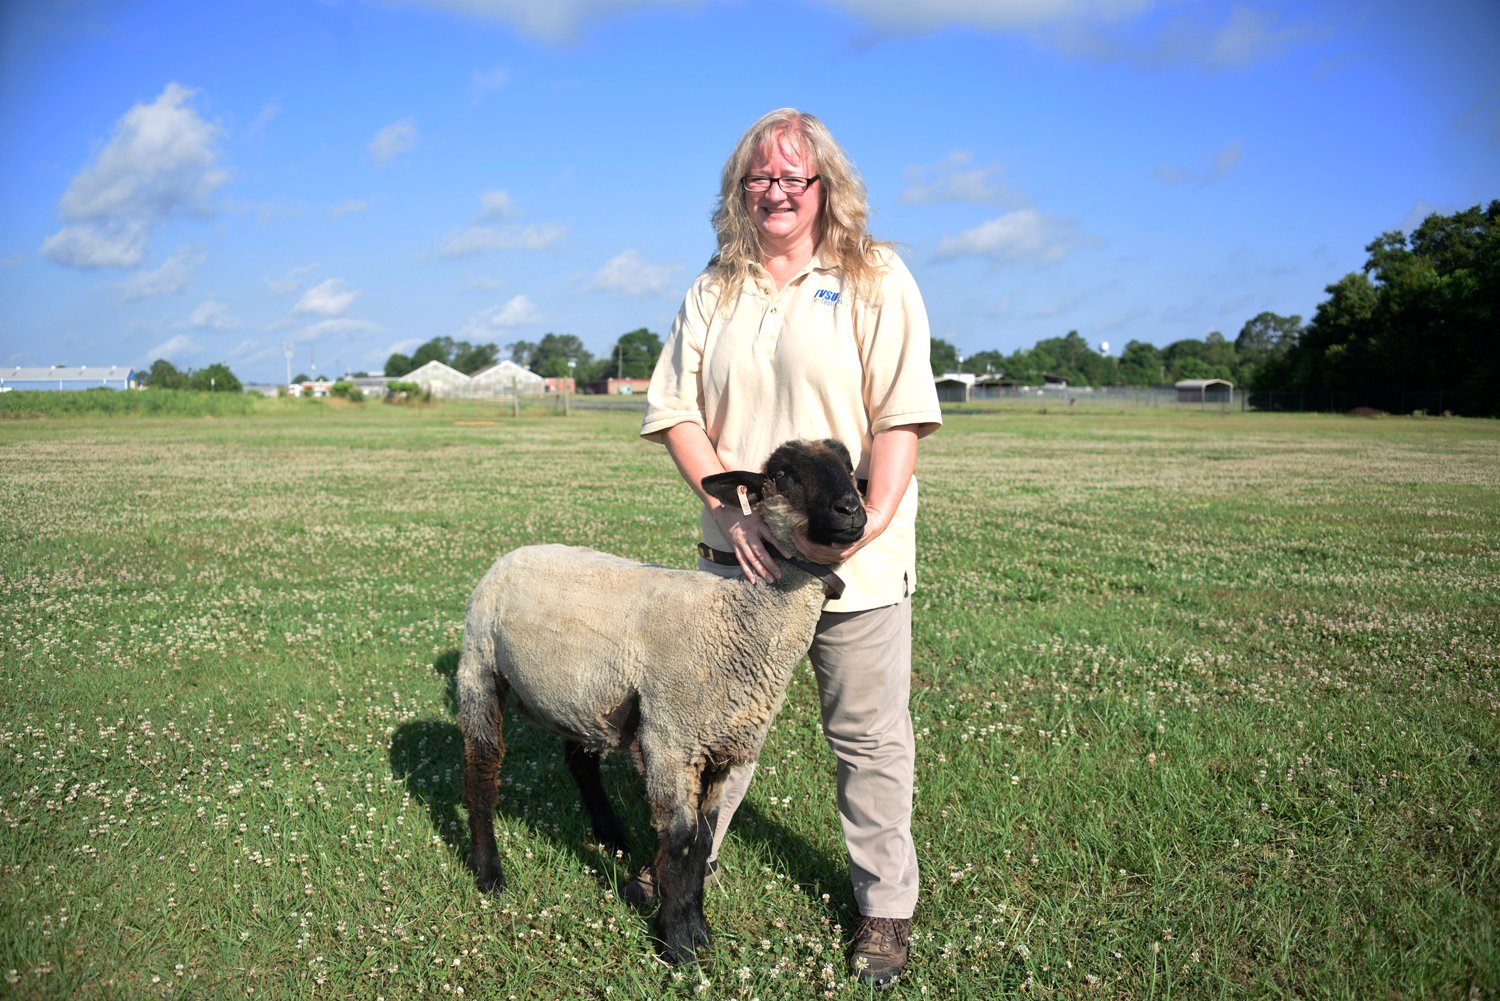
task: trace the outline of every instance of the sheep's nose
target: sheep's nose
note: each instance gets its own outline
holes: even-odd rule
[[[833,505],[834,511],[839,514],[845,516],[852,516],[861,509],[862,506],[857,495],[850,494],[838,500]]]

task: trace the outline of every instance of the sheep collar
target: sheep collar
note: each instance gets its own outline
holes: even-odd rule
[[[829,598],[835,600],[842,597],[846,586],[845,582],[827,565],[815,563],[798,557],[790,557],[783,560],[818,578],[822,583]],[[698,545],[699,555],[706,561],[717,565],[739,567],[738,561],[733,553],[714,549],[701,541]]]
[[[791,557],[785,561],[820,579],[829,598],[835,600],[841,598],[847,585],[829,566],[808,561],[798,557]]]

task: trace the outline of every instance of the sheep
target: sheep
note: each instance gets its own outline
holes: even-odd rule
[[[697,571],[648,566],[589,549],[540,544],[502,555],[477,586],[469,600],[456,686],[465,757],[463,787],[472,841],[467,863],[481,892],[500,892],[505,886],[493,826],[503,748],[502,703],[512,690],[526,716],[563,740],[566,759],[599,843],[628,858],[629,840],[600,783],[600,755],[618,750],[631,753],[642,773],[658,843],[655,867],[660,906],[655,925],[663,959],[676,966],[711,948],[711,932],[703,912],[703,888],[715,810],[730,766],[756,761],[796,665],[809,649],[825,598],[842,592],[842,583],[829,568],[796,558],[782,559],[780,580],[765,586]],[[814,543],[842,546],[861,538],[866,520],[846,447],[836,440],[787,442],[774,451],[760,473],[732,470],[704,478],[704,491],[725,503],[755,505],[785,552],[794,553],[793,532],[800,527]]]

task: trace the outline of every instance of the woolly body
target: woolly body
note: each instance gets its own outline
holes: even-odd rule
[[[811,645],[826,595],[828,571],[794,559],[782,563],[780,580],[766,585],[636,563],[590,549],[548,545],[522,548],[499,558],[470,597],[457,681],[459,721],[465,740],[464,792],[472,838],[468,864],[481,890],[497,891],[505,885],[492,823],[503,756],[503,702],[513,690],[528,717],[563,739],[565,755],[598,839],[611,850],[628,853],[628,838],[602,787],[599,755],[629,749],[643,774],[659,846],[655,862],[661,905],[656,921],[665,959],[675,964],[692,958],[712,941],[703,910],[704,870],[713,835],[708,817],[718,805],[729,766],[754,761],[784,697],[792,671]],[[846,544],[860,538],[867,523],[847,450],[839,441],[789,442],[773,452],[761,473],[725,472],[704,478],[703,489],[722,503],[754,504],[784,551],[793,551],[794,530],[821,544]]]
[[[480,583],[469,602],[458,682],[460,719],[465,733],[478,733],[488,724],[496,696],[495,673],[504,679],[530,719],[560,737],[599,753],[626,750],[636,740],[643,755],[694,771],[754,760],[781,704],[793,669],[810,645],[824,599],[823,585],[815,576],[792,567],[775,586],[752,586],[706,573],[644,565],[590,549],[545,544],[516,550],[501,558]]]

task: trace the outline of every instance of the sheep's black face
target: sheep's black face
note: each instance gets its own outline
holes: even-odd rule
[[[806,534],[811,541],[820,545],[841,546],[857,541],[863,534],[866,523],[866,513],[853,478],[853,469],[849,452],[840,441],[827,439],[816,442],[788,442],[773,452],[764,469],[766,495],[780,496],[790,508],[806,518]]]

